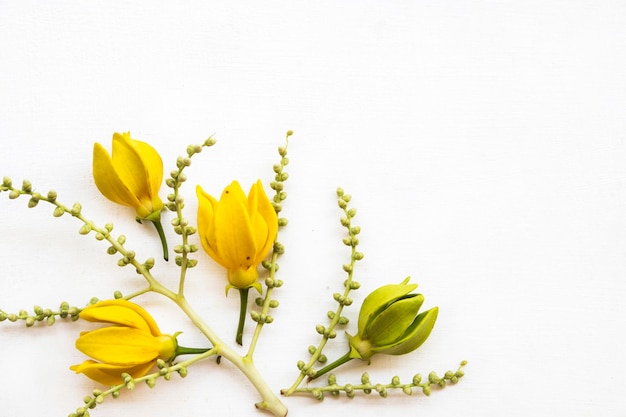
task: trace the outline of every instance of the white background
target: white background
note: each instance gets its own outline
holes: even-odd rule
[[[141,258],[158,257],[160,248],[150,225],[135,224],[132,210],[111,204],[96,191],[90,174],[93,142],[109,147],[113,131],[126,131],[158,148],[168,173],[188,144],[199,143],[214,132],[219,144],[194,158],[185,192],[189,219],[195,223],[195,183],[216,195],[235,177],[248,187],[258,177],[268,184],[286,131],[293,128],[284,215],[291,221],[278,238],[286,245],[274,324],[265,328],[255,360],[275,392],[292,384],[297,374],[296,361],[308,358],[307,346],[320,340],[313,329],[335,305],[331,293],[341,290],[344,274],[340,267],[348,258],[334,193],[338,185],[353,195],[365,258],[356,268],[363,289],[353,293],[357,305],[370,290],[410,275],[426,298],[425,306],[439,305],[441,314],[430,340],[407,357],[374,357],[371,365],[346,365],[339,382],[356,382],[366,369],[375,381],[386,382],[395,374],[408,381],[415,372],[446,371],[467,358],[466,376],[458,385],[424,395],[316,400],[299,397],[285,398],[291,416],[413,414],[436,416],[625,415],[623,336],[626,323],[626,4],[622,1],[367,1],[179,2],[0,1],[0,175],[30,179],[41,193],[53,188],[65,204],[81,201],[85,215],[102,225],[112,220]],[[46,204],[28,211],[26,199],[12,200],[0,194],[0,308],[13,312],[37,304],[54,308],[62,299],[81,306],[92,296],[108,298],[116,288],[127,293],[142,287],[140,278],[104,253],[107,245],[76,233],[80,225],[68,216],[55,220]],[[92,382],[67,370],[85,358],[72,347],[76,335],[90,325],[62,323],[26,329],[17,324],[0,324],[0,416],[65,416],[95,387]],[[259,415],[252,406],[258,395],[230,364],[210,362],[151,390],[143,386],[95,409],[93,416]],[[200,266],[187,275],[190,300],[227,341],[233,340],[238,301],[235,291],[224,298],[224,272],[200,252]],[[153,295],[140,299],[167,332],[184,331],[180,343],[202,345],[202,339],[171,304]],[[154,271],[167,285],[176,286],[177,267],[159,261]],[[346,349],[342,331],[327,355],[337,357]],[[346,311],[354,320],[358,305]],[[172,247],[177,237],[167,228]]]

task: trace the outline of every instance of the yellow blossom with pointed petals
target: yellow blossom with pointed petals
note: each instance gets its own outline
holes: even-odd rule
[[[163,206],[162,202],[158,195],[163,177],[163,166],[161,158],[154,148],[146,143],[132,139],[129,133],[113,133],[111,156],[101,144],[95,142],[93,152],[93,176],[97,187],[106,198],[116,203],[134,208],[139,219],[158,220]]]
[[[122,373],[126,373],[136,378],[146,375],[160,358],[169,362],[176,356],[177,342],[173,336],[161,333],[155,321],[143,308],[136,304],[122,299],[99,302],[84,309],[80,314],[80,318],[88,321],[111,324],[111,326],[81,333],[76,342],[77,349],[91,358],[78,365],[74,365],[69,368],[105,385],[123,384]]]
[[[277,215],[271,202],[264,191],[261,181],[259,179],[251,188],[247,197],[238,182],[234,181],[224,189],[219,201],[205,192],[199,185],[196,190],[199,201],[198,216],[198,230],[203,247],[207,254],[227,270],[228,283],[226,291],[231,288],[243,289],[253,287],[260,291],[260,286],[258,282],[258,266],[269,252],[276,238],[278,227]]]

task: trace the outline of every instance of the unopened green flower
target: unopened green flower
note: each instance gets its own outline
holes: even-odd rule
[[[402,283],[395,285],[387,285],[379,288],[366,297],[360,310],[358,322],[358,334],[348,337],[351,349],[350,357],[367,360],[376,353],[383,353],[393,355],[399,355],[412,352],[424,343],[430,334],[435,323],[438,313],[438,306],[418,314],[420,308],[424,301],[423,295],[411,293],[417,288],[417,284],[408,284],[409,278],[406,278]]]
[[[375,290],[366,297],[360,309],[358,323],[358,332],[354,335],[348,335],[350,351],[334,362],[321,369],[316,373],[315,378],[353,359],[369,360],[375,353],[382,353],[392,355],[401,355],[414,351],[425,342],[432,330],[438,314],[438,307],[434,307],[421,313],[419,311],[424,301],[423,295],[411,293],[417,288],[417,284],[408,284],[409,277],[399,284],[385,285]]]

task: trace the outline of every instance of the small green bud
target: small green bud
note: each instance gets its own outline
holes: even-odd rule
[[[52,190],[51,190],[47,193],[47,197],[50,202],[52,202],[56,201],[57,197],[57,195],[56,191]]]
[[[412,395],[412,388],[409,386],[404,386],[402,389],[404,394],[409,395],[409,396]]]
[[[46,322],[47,320],[47,325],[50,326],[54,324],[55,322],[55,316],[53,315],[51,315],[47,317]]]
[[[12,187],[12,181],[10,177],[5,176],[3,179],[2,185],[9,188]]]
[[[29,200],[28,205],[29,208],[33,208],[37,206],[39,202],[39,200],[34,197]]]
[[[154,388],[156,385],[156,378],[150,378],[146,380],[146,384],[147,384],[149,388]]]
[[[328,375],[328,385],[333,386],[331,385],[336,385],[337,382],[336,375],[332,373]]]
[[[347,211],[348,218],[354,218],[356,216],[357,212],[358,211],[354,208],[352,208]]]
[[[26,318],[25,323],[27,327],[32,327],[34,325],[35,321],[34,317],[30,316]]]
[[[275,308],[279,307],[279,302],[276,300],[271,300],[269,304],[270,309],[271,308]]]
[[[89,233],[92,229],[90,225],[89,224],[85,224],[79,229],[79,233],[83,235],[85,235]]]
[[[12,190],[9,194],[9,199],[15,199],[19,198],[20,194],[20,192],[16,190]]]
[[[285,157],[287,154],[287,150],[286,148],[281,146],[281,147],[278,148],[278,152],[281,157]]]
[[[123,295],[121,291],[117,290],[113,293],[114,299],[119,299],[123,298]]]
[[[417,386],[418,385],[422,382],[421,381],[422,378],[420,374],[416,374],[413,378],[412,383]]]
[[[70,212],[73,216],[77,216],[80,215],[82,208],[82,207],[79,202],[75,203],[74,204],[71,209]]]
[[[32,191],[32,183],[28,180],[24,179],[22,185],[22,191],[29,193]]]
[[[341,196],[341,199],[346,202],[347,202],[347,203],[351,201],[352,196],[348,194],[345,194]]]
[[[178,374],[179,374],[181,378],[185,378],[188,374],[188,369],[187,367],[183,367],[178,370]]]
[[[392,379],[391,384],[395,386],[401,385],[400,384],[400,380],[399,376],[394,376]]]
[[[362,384],[369,384],[370,382],[369,374],[366,372],[362,374],[361,380]]]
[[[326,355],[322,354],[321,354],[318,359],[318,362],[322,364],[326,363],[327,361],[328,360]]]
[[[422,387],[422,392],[423,390],[424,395],[429,396],[431,395],[432,391],[432,390],[430,386],[431,385],[427,385]]]
[[[115,255],[117,253],[117,249],[112,246],[107,249],[107,253],[110,255]]]
[[[338,200],[338,206],[342,209],[346,209],[347,207],[347,203],[343,200]]]
[[[299,370],[303,370],[305,366],[306,365],[304,361],[301,360],[297,362],[297,367]]]
[[[316,332],[323,335],[326,330],[326,329],[323,325],[319,324],[317,325],[316,326]]]
[[[144,267],[149,270],[153,268],[155,264],[155,259],[151,257],[144,262]]]
[[[317,351],[317,349],[314,345],[310,345],[308,348],[308,352],[312,355]]]
[[[353,256],[354,260],[362,260],[364,258],[364,254],[360,252],[355,252]]]
[[[209,147],[214,145],[216,142],[216,141],[213,137],[209,137],[204,143],[204,147],[205,146]]]

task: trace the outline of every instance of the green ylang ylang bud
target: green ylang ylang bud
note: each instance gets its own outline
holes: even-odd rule
[[[434,307],[421,313],[419,311],[424,301],[423,295],[411,293],[417,288],[417,284],[408,284],[410,277],[398,284],[385,285],[375,290],[366,297],[362,305],[359,313],[357,334],[348,336],[350,351],[333,363],[318,371],[316,377],[322,375],[340,365],[353,359],[359,359],[367,361],[376,353],[382,353],[392,355],[400,355],[412,352],[424,343],[431,333],[438,314],[438,307]]]

